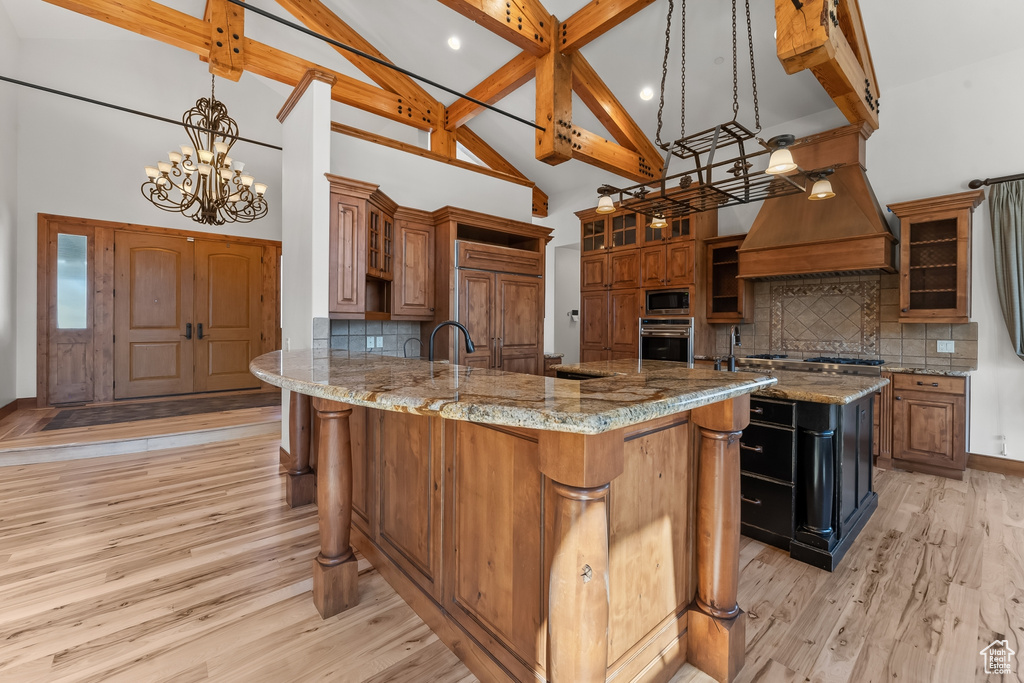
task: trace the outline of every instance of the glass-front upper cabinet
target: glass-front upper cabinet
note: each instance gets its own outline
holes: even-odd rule
[[[611,239],[613,247],[623,247],[636,246],[637,242],[637,214],[632,212],[617,214],[612,216],[611,225]]]
[[[582,224],[581,247],[583,252],[589,252],[598,251],[606,248],[606,219],[603,215],[592,219],[584,220]]]
[[[644,243],[650,243],[673,239],[689,239],[691,236],[690,217],[677,217],[668,219],[665,227],[652,227],[652,220],[642,216],[645,225],[644,234]]]

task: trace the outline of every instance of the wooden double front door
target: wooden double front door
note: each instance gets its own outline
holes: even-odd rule
[[[261,276],[261,246],[231,242],[124,232],[115,235],[114,398],[122,398],[258,387],[259,383],[247,368],[260,346]]]

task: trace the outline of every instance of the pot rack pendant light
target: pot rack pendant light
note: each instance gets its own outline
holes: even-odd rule
[[[607,193],[600,196],[596,210],[597,213],[609,213],[614,212],[615,208],[613,201]]]
[[[159,161],[156,166],[146,166],[145,171],[148,179],[141,187],[142,194],[161,210],[180,213],[201,224],[220,225],[229,222],[247,223],[267,216],[268,206],[265,196],[267,185],[256,182],[251,174],[243,173],[244,163],[229,156],[230,149],[238,137],[238,125],[228,114],[226,106],[214,97],[214,77],[211,76],[211,94],[209,98],[200,98],[193,107],[183,114],[182,122],[192,143],[180,145],[180,152],[168,152],[168,161]]]
[[[815,182],[812,188],[808,199],[814,201],[826,200],[835,197],[835,193],[830,182],[827,178],[833,171],[830,169],[826,169],[808,174]]]
[[[743,0],[745,14],[755,132],[739,123],[737,20],[737,0],[732,0],[732,119],[707,130],[687,135],[685,128],[686,100],[686,0],[681,0],[680,134],[673,142],[662,142],[663,115],[675,0],[669,0],[657,122],[656,143],[665,153],[661,179],[623,188],[603,184],[598,190],[601,205],[615,207],[611,196],[617,194],[619,207],[664,219],[806,191],[807,176],[793,161],[791,152],[784,148],[793,142],[793,136],[779,136],[767,142],[755,137],[761,128],[749,0]],[[752,170],[756,161],[774,151],[768,167],[776,166],[768,173]],[[674,158],[684,164],[685,170],[669,175],[669,167]],[[755,140],[761,148],[752,151],[747,148]]]

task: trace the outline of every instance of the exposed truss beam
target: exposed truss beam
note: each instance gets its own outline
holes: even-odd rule
[[[479,84],[465,94],[492,105],[517,89],[534,77],[537,58],[525,50],[505,64]],[[466,99],[460,99],[447,107],[445,126],[450,131],[460,127],[485,109],[479,105]]]
[[[237,82],[244,71],[244,10],[226,0],[207,0],[205,15],[210,31],[209,70],[215,75]]]
[[[149,0],[122,0],[118,2],[111,0],[45,0],[51,4],[70,10],[192,52],[208,59],[210,51],[210,37],[207,22]]]
[[[572,158],[571,122],[572,118],[572,54],[565,54],[557,50],[552,50],[537,60],[535,73],[536,107],[535,121],[546,129],[535,133],[535,158],[551,165],[557,165]],[[549,34],[554,34],[554,28]]]
[[[319,0],[277,0],[278,4],[308,28],[380,59],[390,62],[388,58],[334,13]],[[423,110],[429,110],[433,113],[442,111],[442,105],[425,91],[421,86],[408,76],[342,49],[335,47],[337,51],[381,87],[393,93],[399,94]]]
[[[660,175],[663,156],[606,85],[582,54],[577,52],[573,56],[572,84],[574,90],[612,136],[618,144],[637,153],[654,171],[656,175]]]
[[[498,0],[438,0],[443,4],[514,44],[536,56],[540,56],[550,51],[552,44],[549,34],[552,28],[550,15],[543,7],[539,0],[509,0],[505,2]]]
[[[851,123],[866,122],[874,129],[878,129],[878,86],[874,81],[862,25],[849,36],[845,35],[830,0],[806,0],[799,9],[789,0],[776,0],[777,54],[787,73],[791,74],[809,68],[837,106]],[[858,51],[850,43],[859,36],[865,41]],[[848,15],[859,19],[859,7]],[[858,53],[867,57],[867,66],[858,57]],[[856,4],[856,0],[843,0],[850,3]]]
[[[656,0],[593,0],[560,24],[556,38],[556,48],[564,51],[577,50],[653,3]]]
[[[571,133],[572,157],[635,182],[649,182],[657,179],[653,168],[636,152],[581,128],[573,127]]]

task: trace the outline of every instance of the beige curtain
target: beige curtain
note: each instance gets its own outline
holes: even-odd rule
[[[1024,361],[1024,180],[993,184],[989,194],[989,204],[994,247],[996,283],[999,298],[1007,329],[1016,354]]]

